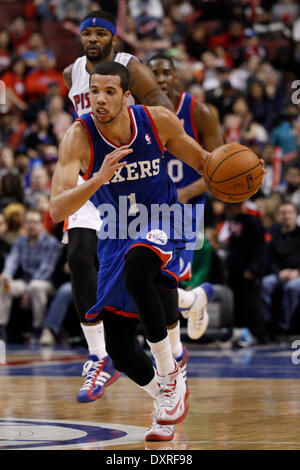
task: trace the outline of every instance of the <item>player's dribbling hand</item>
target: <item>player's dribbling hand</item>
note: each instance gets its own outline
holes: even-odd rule
[[[127,163],[127,161],[120,162],[121,159],[134,151],[127,145],[121,147],[106,155],[101,166],[99,171],[94,174],[93,177],[99,179],[99,186],[100,186],[108,182],[114,175],[117,169],[124,167]]]

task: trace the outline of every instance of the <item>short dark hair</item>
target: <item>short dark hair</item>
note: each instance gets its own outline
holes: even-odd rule
[[[130,90],[131,86],[131,77],[129,72],[127,68],[121,64],[117,62],[113,61],[108,61],[106,62],[101,62],[96,65],[90,75],[90,81],[92,75],[96,74],[103,75],[115,75],[120,77],[120,85],[124,93],[129,90]]]
[[[171,57],[168,56],[162,53],[157,53],[150,57],[147,61],[147,65],[149,65],[150,62],[154,60],[165,60],[169,61],[172,66],[173,69],[175,69],[174,63]]]
[[[115,25],[116,25],[116,19],[109,13],[105,11],[101,10],[96,10],[91,12],[84,18],[83,18],[82,22],[87,19],[96,17],[97,18],[101,18],[106,20],[110,22]]]

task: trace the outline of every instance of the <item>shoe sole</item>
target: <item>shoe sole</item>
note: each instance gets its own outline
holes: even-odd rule
[[[153,433],[148,435],[145,437],[145,441],[169,441],[173,439],[174,437],[174,430],[173,433],[169,436],[164,436],[157,434]]]
[[[77,397],[77,402],[80,403],[89,403],[94,401],[100,398],[104,393],[106,388],[116,381],[122,373],[118,372],[117,373],[113,375],[109,381],[105,384],[99,394],[95,396],[91,395],[90,396],[90,392],[88,392],[88,397],[82,399]]]
[[[171,421],[167,420],[163,420],[157,419],[157,423],[160,425],[173,425],[178,424],[178,423],[183,421],[187,415],[189,407],[188,401],[185,400],[185,409],[182,415],[180,416],[176,419]]]

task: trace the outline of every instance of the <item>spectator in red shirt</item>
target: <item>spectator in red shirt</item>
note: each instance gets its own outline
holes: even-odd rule
[[[240,22],[232,21],[229,25],[228,29],[222,33],[213,37],[209,43],[209,48],[214,51],[216,47],[220,45],[223,47],[227,54],[231,56],[234,62],[238,59],[240,49],[243,44],[243,26]]]
[[[25,84],[29,102],[33,102],[45,96],[47,92],[48,86],[51,82],[58,82],[60,86],[60,94],[65,97],[67,93],[67,89],[62,78],[62,74],[51,67],[51,62],[48,55],[42,52],[38,57],[38,61],[37,68],[35,69],[26,77]]]
[[[29,48],[29,40],[31,33],[26,24],[25,18],[21,16],[17,16],[12,22],[10,26],[10,37],[12,44],[14,50],[19,57]]]
[[[24,61],[20,59],[16,59],[9,70],[0,78],[5,82],[8,102],[8,104],[12,104],[22,111],[27,107],[25,100],[25,81],[24,77],[25,73],[25,65]]]

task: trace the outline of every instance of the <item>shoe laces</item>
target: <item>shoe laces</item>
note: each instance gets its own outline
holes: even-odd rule
[[[94,361],[90,360],[86,361],[83,367],[82,376],[86,376],[87,377],[83,386],[80,390],[89,389],[95,379],[95,375],[96,377],[102,369],[104,364],[105,358],[99,361]]]
[[[159,405],[164,407],[168,407],[173,405],[174,391],[175,393],[176,383],[176,379],[173,383],[169,384],[159,384],[159,395],[158,397]]]

